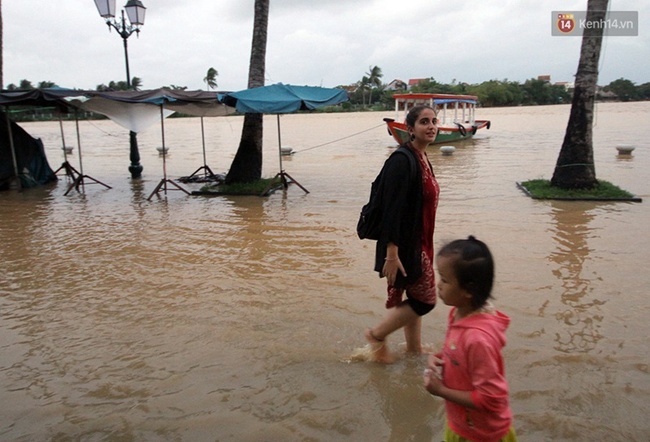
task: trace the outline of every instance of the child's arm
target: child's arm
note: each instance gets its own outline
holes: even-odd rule
[[[446,387],[441,380],[440,369],[445,362],[436,355],[431,355],[429,359],[429,365],[424,377],[424,387],[432,394],[466,407],[490,411],[499,410],[506,406],[508,401],[508,388],[502,369],[503,361],[499,351],[486,343],[480,342],[470,345],[467,351],[469,355],[468,360],[472,361],[468,369],[472,376],[473,387],[471,391],[463,390],[456,390]]]
[[[440,377],[434,368],[428,368],[424,374],[424,388],[430,393],[434,395],[472,409],[476,408],[471,398],[472,392],[470,391],[464,391],[451,389],[444,386]]]

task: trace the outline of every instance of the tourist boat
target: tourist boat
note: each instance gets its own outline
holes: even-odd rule
[[[477,96],[467,95],[435,94],[428,93],[393,94],[395,101],[395,108],[396,118],[383,118],[387,125],[389,134],[396,140],[399,145],[409,141],[409,135],[404,121],[409,110],[414,106],[424,104],[431,106],[436,111],[438,122],[439,131],[433,143],[447,143],[472,138],[479,129],[489,129],[491,124],[489,120],[476,120],[475,115]]]

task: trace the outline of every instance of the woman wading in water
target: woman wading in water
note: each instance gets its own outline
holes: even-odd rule
[[[381,233],[376,246],[375,270],[387,279],[387,315],[381,322],[366,330],[365,336],[373,352],[373,360],[389,364],[393,359],[386,344],[386,338],[397,329],[404,328],[407,353],[418,354],[422,353],[421,336],[422,317],[433,309],[436,303],[436,286],[433,265],[434,256],[433,239],[436,212],[439,194],[439,187],[426,153],[426,148],[435,138],[438,131],[435,111],[429,106],[420,105],[411,109],[405,119],[411,139],[405,146],[410,156],[394,153],[387,159],[380,174],[379,191],[382,197],[382,222]],[[413,160],[416,166],[412,169]]]

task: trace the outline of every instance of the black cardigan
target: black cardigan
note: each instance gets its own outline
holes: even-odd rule
[[[376,246],[375,269],[381,278],[387,251],[388,242],[392,242],[398,246],[398,255],[408,275],[405,279],[399,270],[394,285],[401,288],[418,280],[422,273],[421,261],[422,209],[423,192],[422,185],[422,175],[419,161],[411,150],[407,151],[415,162],[416,177],[411,177],[411,164],[406,155],[393,152],[386,161],[380,174],[379,191],[382,197],[382,230]]]

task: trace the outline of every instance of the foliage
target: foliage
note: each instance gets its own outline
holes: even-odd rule
[[[439,93],[476,95],[482,107],[493,107],[527,105],[542,105],[570,103],[572,90],[562,85],[552,84],[540,79],[529,79],[522,84],[514,81],[493,79],[477,84],[471,84],[459,82],[440,83],[432,77],[422,81],[409,90],[414,93]],[[349,90],[350,101],[342,106],[351,111],[366,110],[381,110],[392,109],[394,105],[393,94],[407,91],[407,85],[398,79],[397,90],[387,89],[388,84],[381,84],[381,68],[374,66],[352,88],[345,86],[337,86]],[[627,79],[619,78],[601,89],[615,95],[611,98],[623,101],[650,100],[650,82],[638,85]],[[120,90],[129,90],[125,81],[112,81],[107,85],[101,84],[96,87],[97,91]],[[23,79],[18,86],[12,83],[5,88],[10,91],[35,89],[31,81]],[[217,88],[216,77],[213,84],[210,80],[211,71],[215,68],[210,68],[204,80],[211,89]],[[55,83],[47,81],[40,81],[37,88],[56,87]],[[141,79],[135,76],[131,81],[137,91],[142,85]],[[187,90],[187,86],[169,85],[170,89]],[[214,69],[214,77],[218,76],[218,72]],[[367,109],[374,104],[373,109]]]
[[[383,86],[381,79],[383,76],[381,69],[377,66],[369,66],[369,72],[366,73],[367,77],[365,76],[361,79],[366,81],[365,85],[368,89],[370,91],[370,95],[368,103],[370,105],[372,104],[373,90],[382,90]]]
[[[573,90],[561,84],[552,84],[544,80],[531,78],[522,83],[513,81],[492,79],[478,84],[471,84],[453,81],[449,84],[438,82],[432,77],[423,80],[409,89],[410,92],[417,93],[467,94],[477,96],[481,107],[494,107],[528,105],[545,105],[570,103]],[[388,84],[372,88],[370,84],[370,78],[367,73],[360,81],[355,84],[356,88],[350,91],[350,101],[347,106],[352,110],[362,110],[373,103],[379,103],[382,109],[390,109],[394,106],[393,93],[406,92],[406,85],[401,89],[394,90],[386,88]],[[615,94],[615,98],[623,101],[634,100],[650,100],[650,83],[645,83],[636,87],[630,80],[618,79],[603,88]]]
[[[595,200],[622,199],[629,199],[634,197],[634,195],[604,180],[598,180],[596,186],[590,189],[572,189],[568,190],[553,186],[549,180],[539,179],[526,181],[520,184],[533,198],[540,199],[591,199]]]
[[[523,87],[514,83],[510,82],[507,79],[502,81],[492,80],[482,83],[475,87],[471,87],[468,89],[478,96],[481,104],[486,107],[499,106],[511,106],[523,103],[524,92]]]
[[[101,92],[108,91],[115,91],[140,90],[142,83],[141,78],[134,76],[131,80],[131,86],[125,81],[110,81],[108,85],[102,84],[96,86],[96,90]]]
[[[210,89],[215,89],[219,86],[217,84],[216,77],[219,75],[217,70],[212,67],[210,67],[207,72],[206,75],[203,80],[206,84],[209,90]]]
[[[650,100],[650,83],[645,83],[637,87],[638,95],[640,100]]]
[[[385,87],[381,80],[383,74],[380,67],[376,66],[370,66],[369,71],[363,76],[361,80],[356,83],[354,89],[351,93],[350,101],[357,104],[361,104],[362,108],[366,108],[366,97],[368,97],[368,101],[367,105],[370,106],[373,101],[382,101],[383,91]]]
[[[442,84],[438,82],[432,77],[431,78],[425,79],[421,81],[417,84],[412,87],[411,92],[416,93],[432,93],[453,94],[457,94],[464,93],[459,90],[458,85],[450,85]]]
[[[607,86],[603,90],[614,93],[621,101],[625,101],[636,100],[640,98],[640,90],[637,89],[632,81],[621,78],[613,81]]]
[[[563,86],[557,85],[553,85],[543,80],[537,79],[528,79],[521,88],[523,95],[517,98],[521,99],[522,104],[533,105],[543,105],[567,103],[571,101],[571,97],[567,90]]]
[[[31,81],[24,79],[22,79],[17,87],[14,83],[7,85],[6,89],[10,91],[23,90],[28,90],[35,89]],[[36,88],[43,89],[57,87],[56,83],[49,81],[42,81],[38,83]]]
[[[56,83],[49,81],[42,81],[38,83],[38,88],[41,89],[45,89],[52,88],[57,86]]]

